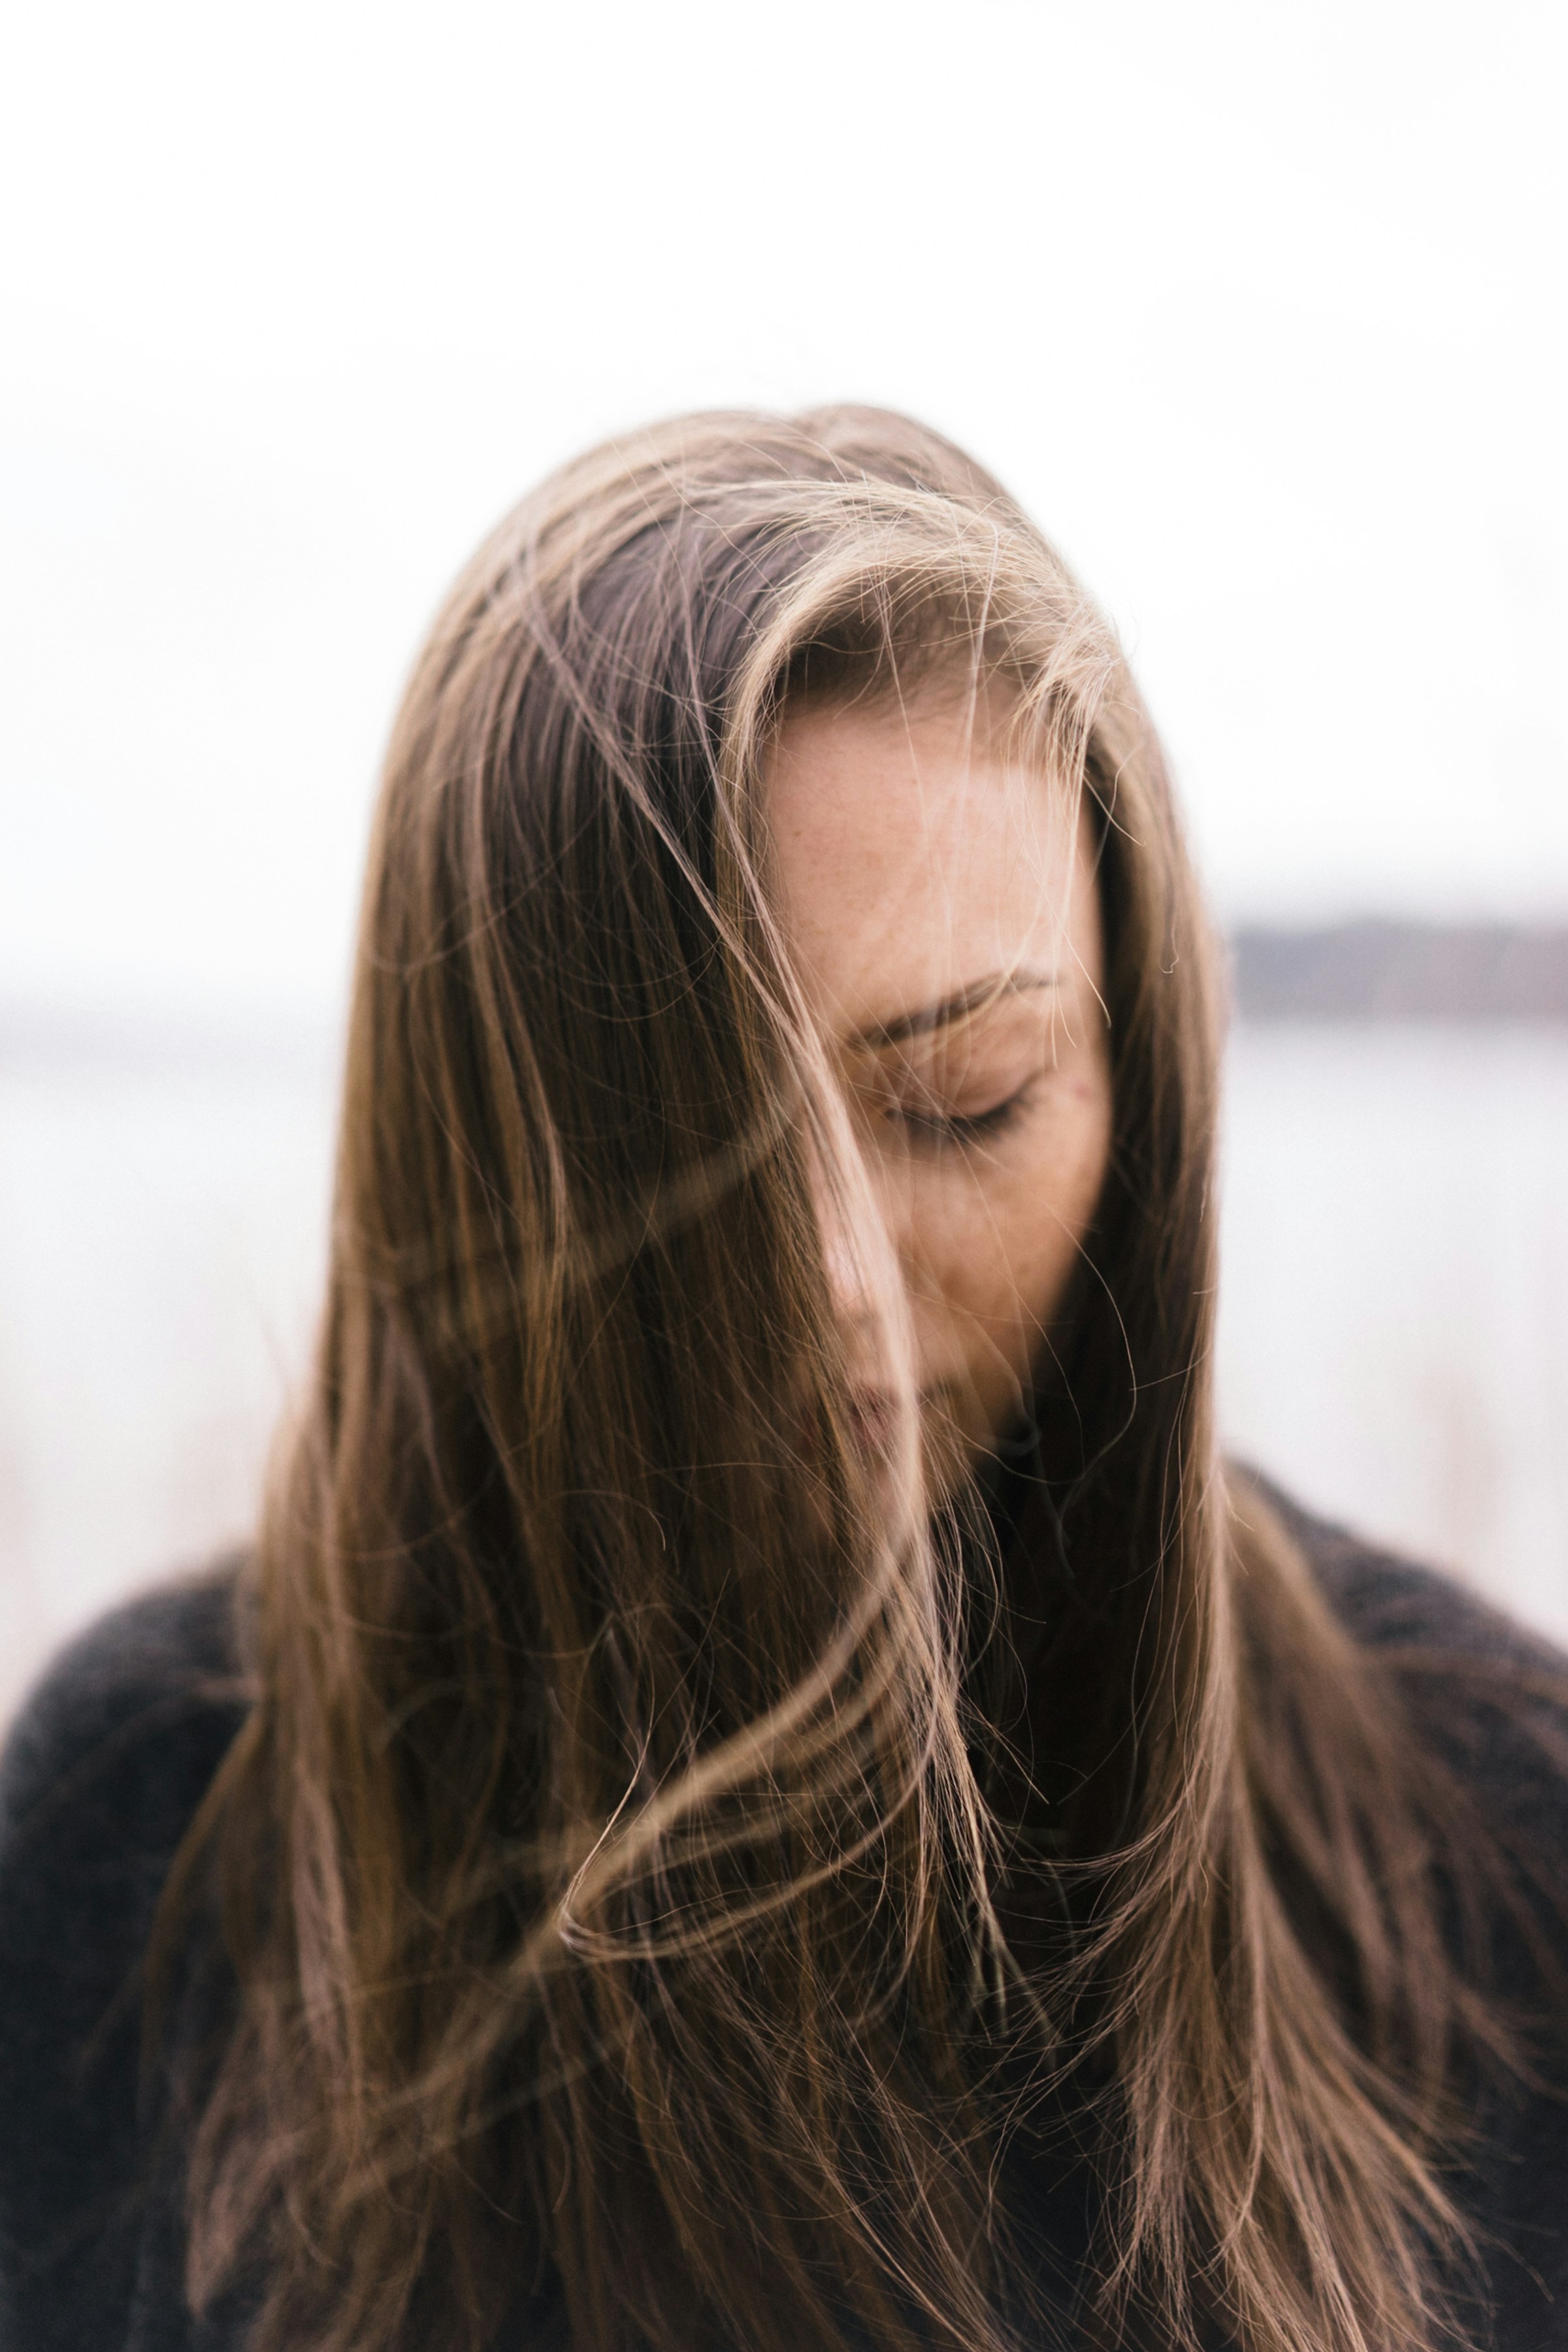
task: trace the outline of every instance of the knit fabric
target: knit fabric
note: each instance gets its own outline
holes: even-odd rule
[[[138,1599],[105,1619],[59,1657],[12,1729],[0,1775],[0,2352],[237,2352],[244,2327],[233,2312],[195,2322],[184,2305],[177,2137],[159,2128],[158,2084],[142,2082],[141,1970],[154,1911],[173,1853],[243,1716],[235,1663],[233,1570]],[[1553,1741],[1568,1753],[1568,1719],[1548,1696],[1520,1700],[1514,1669],[1568,1675],[1568,1663],[1442,1578],[1381,1553],[1281,1504],[1338,1614],[1369,1644],[1442,1651],[1499,1670],[1489,1698],[1486,1675],[1457,1684],[1416,1678],[1410,1698],[1424,1736],[1438,1747],[1499,1832],[1529,1838],[1568,1884],[1568,1780],[1552,1757]],[[1479,2229],[1485,2304],[1475,2332],[1501,2352],[1568,2351],[1568,2103],[1545,2087],[1491,2095],[1460,2191]],[[1065,2314],[1076,2299],[1083,2200],[1071,2181],[1040,2181],[1037,2212],[1041,2283]],[[559,2342],[559,2315],[536,2304],[515,2342],[522,2352]],[[1503,1982],[1503,1994],[1528,1997],[1527,1982]]]

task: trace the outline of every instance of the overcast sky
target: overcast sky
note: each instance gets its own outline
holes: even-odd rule
[[[439,592],[482,530],[546,466],[593,437],[680,406],[859,398],[909,407],[967,443],[1021,494],[1119,623],[1173,753],[1213,894],[1223,914],[1301,919],[1366,909],[1568,917],[1568,466],[1567,10],[1406,0],[1003,0],[531,5],[55,0],[14,16],[0,70],[0,310],[8,352],[0,403],[0,1000],[321,1011],[339,997],[374,769],[400,679]]]

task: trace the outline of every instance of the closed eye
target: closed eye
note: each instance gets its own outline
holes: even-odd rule
[[[936,1149],[963,1149],[990,1139],[1004,1132],[1020,1113],[1031,1090],[1028,1084],[982,1112],[962,1113],[946,1111],[930,1105],[896,1103],[887,1106],[887,1116],[910,1139]]]

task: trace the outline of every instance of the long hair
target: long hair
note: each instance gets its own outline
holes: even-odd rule
[[[1333,1622],[1264,1500],[1227,1483],[1211,1424],[1217,1018],[1213,953],[1154,735],[1113,636],[1039,532],[991,478],[941,437],[892,414],[850,409],[680,419],[570,465],[505,520],[456,585],[417,665],[394,730],[371,854],[352,1005],[327,1305],[314,1372],[267,1506],[246,1597],[256,1696],[185,1851],[209,1871],[235,1993],[220,2059],[203,2079],[190,2169],[190,2293],[198,2307],[249,2281],[258,2352],[486,2345],[552,2279],[580,2352],[1006,2346],[1050,2339],[1009,2183],[1018,2152],[1061,2128],[1095,2183],[1088,2331],[1176,2346],[1222,2334],[1260,2352],[1379,2352],[1437,2339],[1437,2258],[1458,2229],[1440,2178],[1456,2055],[1489,2028],[1448,1953],[1432,1829],[1390,1690]],[[1004,688],[1028,754],[1084,800],[1098,844],[1113,1079],[1113,1140],[1065,1341],[1039,1378],[1037,1475],[999,1559],[960,1499],[892,1505],[862,1467],[823,1271],[815,1171],[844,1167],[832,1090],[773,915],[761,782],[773,734],[794,698],[873,696],[937,670]]]

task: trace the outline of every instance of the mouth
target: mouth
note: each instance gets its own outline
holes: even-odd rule
[[[936,1379],[920,1387],[912,1399],[906,1399],[893,1388],[871,1380],[852,1383],[848,1393],[845,1432],[861,1460],[885,1465],[891,1462],[896,1451],[904,1414],[913,1403],[916,1425],[915,1433],[917,1444],[924,1445],[946,1428],[951,1420],[950,1383]],[[804,1437],[808,1452],[812,1443]]]
[[[913,1432],[915,1468],[932,1499],[939,1499],[963,1484],[983,1447],[967,1439],[952,1413],[949,1384],[937,1381],[921,1388],[912,1401],[874,1383],[857,1384],[849,1391],[846,1436],[862,1468],[879,1482],[893,1475],[905,1436],[904,1421],[913,1402],[916,1418]]]
[[[849,1423],[857,1449],[862,1454],[885,1460],[893,1454],[900,1430],[903,1403],[895,1391],[866,1383],[852,1390],[849,1402]],[[925,1427],[934,1410],[940,1410],[941,1388],[936,1384],[920,1390],[913,1400],[918,1426]]]
[[[898,1401],[890,1390],[865,1385],[852,1389],[849,1401],[849,1425],[857,1451],[866,1457],[884,1458],[891,1453],[897,1430]]]

